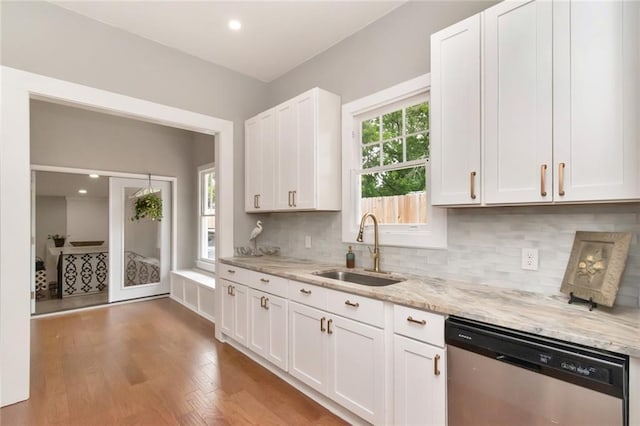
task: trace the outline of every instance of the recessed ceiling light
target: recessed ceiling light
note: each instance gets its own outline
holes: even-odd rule
[[[242,25],[240,21],[235,19],[231,19],[228,24],[229,28],[232,30],[237,31],[241,29]]]
[[[91,178],[95,178],[94,179],[101,177],[97,174],[89,174],[90,179]]]
[[[85,189],[79,189],[78,192],[80,194],[87,194],[87,190]]]

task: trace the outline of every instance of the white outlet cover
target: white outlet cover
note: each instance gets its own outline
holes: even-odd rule
[[[539,254],[537,248],[523,248],[521,254],[521,268],[524,270],[531,270],[535,271],[538,270],[539,262]]]

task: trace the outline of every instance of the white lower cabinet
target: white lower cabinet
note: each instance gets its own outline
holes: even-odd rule
[[[232,338],[239,343],[245,346],[248,344],[248,290],[246,286],[220,279],[222,290],[222,309],[220,323],[222,333]]]
[[[400,425],[446,425],[446,350],[432,345],[403,337],[398,335],[394,335],[394,410],[395,416],[394,423]]]
[[[248,346],[251,350],[265,358],[280,368],[286,371],[288,359],[287,354],[288,321],[287,320],[287,300],[273,295],[256,290],[250,288],[249,293],[249,342]]]
[[[384,405],[384,330],[334,315],[320,310],[290,302],[290,374],[317,391],[325,395],[364,419],[375,424],[383,423]]]

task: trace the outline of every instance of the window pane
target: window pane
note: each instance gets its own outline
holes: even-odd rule
[[[393,138],[398,137],[402,135],[402,110],[398,110],[383,116],[383,140],[387,140]]]
[[[363,144],[380,141],[379,117],[375,117],[375,118],[368,120],[362,122],[362,127],[361,131],[362,139],[361,141]]]
[[[203,229],[205,234],[204,236],[206,244],[203,244],[203,249],[202,258],[211,260],[215,260],[215,216],[208,216],[203,218]]]
[[[371,144],[373,145],[363,146],[362,149],[362,168],[369,168],[376,167],[380,166],[380,154],[381,150],[379,144]]]
[[[406,157],[407,161],[422,159],[429,157],[429,133],[422,133],[417,135],[407,137],[406,142]]]
[[[429,129],[429,104],[426,102],[421,104],[410,107],[406,109],[406,133],[409,134]]]
[[[204,190],[203,199],[204,200],[203,207],[203,215],[211,215],[215,214],[215,204],[216,192],[214,174],[213,172],[209,172],[203,174],[203,192]]]
[[[384,143],[383,148],[383,165],[397,164],[403,162],[403,146],[401,140],[394,140]]]
[[[362,174],[361,179],[361,213],[370,212],[375,214],[381,224],[412,224],[427,223],[426,183],[425,166],[409,168],[378,173]]]

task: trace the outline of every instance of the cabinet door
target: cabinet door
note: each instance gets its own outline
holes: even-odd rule
[[[554,169],[557,174],[554,197],[556,201],[586,201],[636,198],[638,194],[638,114],[639,54],[640,1],[564,1],[554,2]]]
[[[249,342],[248,346],[251,350],[264,357],[266,357],[268,342],[268,313],[264,305],[266,294],[256,290],[250,289],[249,292],[249,300],[248,304],[249,310]]]
[[[502,2],[484,12],[484,89],[484,123],[485,127],[484,176],[484,202],[491,203],[551,202],[553,197],[552,176],[552,3],[548,1],[530,1]]]
[[[475,15],[431,36],[431,135],[430,148],[432,205],[478,204],[481,202],[480,149],[481,138],[480,117],[480,15]]]
[[[250,120],[245,123],[245,208],[246,212],[257,211],[269,211],[274,209],[274,189],[276,172],[275,151],[275,111],[271,109]]]
[[[296,138],[296,127],[295,102],[287,102],[276,108],[276,138],[278,165],[278,170],[276,173],[276,209],[281,210],[293,209],[293,191],[297,190],[298,158],[298,146]]]
[[[327,314],[322,311],[295,303],[290,301],[289,306],[290,335],[289,340],[289,373],[307,385],[319,392],[324,393],[326,389],[326,373],[327,345],[326,332],[321,329],[326,330]]]
[[[394,335],[394,379],[395,383],[394,402],[395,424],[412,425],[446,425],[446,352],[442,349],[433,346],[396,335]]]
[[[366,420],[375,424],[380,424],[384,422],[384,382],[385,374],[384,351],[384,334],[383,330],[354,321],[332,315],[327,325],[327,333],[329,345],[328,355],[329,371],[327,396]]]
[[[222,310],[219,320],[221,332],[233,338],[234,332],[235,306],[234,297],[229,293],[231,292],[230,287],[234,287],[232,283],[223,279],[219,279],[221,284]]]
[[[266,358],[275,365],[286,371],[288,362],[288,321],[287,300],[273,295],[265,294],[265,308],[268,313],[268,319],[267,323],[268,329],[268,343],[266,353]]]
[[[232,295],[234,302],[233,339],[245,346],[248,345],[248,294],[247,287],[237,284],[233,284],[233,290]]]
[[[317,187],[317,166],[316,127],[318,118],[316,113],[317,109],[317,95],[316,91],[310,91],[299,97],[295,98],[296,129],[297,153],[297,187],[293,196],[293,204],[295,209],[311,209],[316,207]]]
[[[245,211],[249,212],[257,210],[257,198],[261,191],[261,181],[260,176],[262,168],[261,158],[260,135],[260,124],[259,117],[255,117],[245,122]]]

